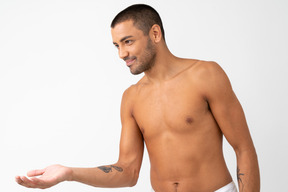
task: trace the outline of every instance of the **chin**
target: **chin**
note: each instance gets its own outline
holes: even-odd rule
[[[135,69],[133,65],[131,66],[130,67],[130,71],[133,75],[137,75],[142,73],[144,71],[139,70],[136,66]]]
[[[134,75],[138,75],[142,73],[144,72],[139,71],[141,72],[137,71],[134,71],[130,70],[130,72]]]
[[[130,71],[133,75],[137,75],[143,73],[143,71],[142,71],[135,69],[137,70],[130,69]]]

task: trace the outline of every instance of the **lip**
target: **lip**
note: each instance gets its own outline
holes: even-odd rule
[[[129,67],[132,65],[135,60],[136,59],[129,59],[131,60],[126,60],[126,65]]]

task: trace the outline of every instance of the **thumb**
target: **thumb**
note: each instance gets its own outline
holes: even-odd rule
[[[37,170],[32,170],[27,173],[27,175],[28,177],[32,177],[42,175],[45,171],[45,169],[39,169]]]

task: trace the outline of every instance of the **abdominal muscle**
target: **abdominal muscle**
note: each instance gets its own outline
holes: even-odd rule
[[[200,134],[194,133],[195,135],[169,132],[169,131],[163,133],[156,137],[150,139],[146,139],[146,144],[150,159],[151,167],[151,182],[153,189],[157,192],[212,192],[231,182],[232,179],[225,163],[222,150],[222,136],[221,132],[216,130],[210,134],[205,134],[204,137],[202,130]]]

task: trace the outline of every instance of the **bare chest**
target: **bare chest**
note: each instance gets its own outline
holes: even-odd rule
[[[201,95],[199,91],[196,87],[191,86],[184,84],[171,85],[157,87],[145,88],[139,91],[136,101],[133,108],[133,114],[136,121],[144,136],[145,137],[152,137],[155,135],[159,136],[168,132],[171,133],[177,133],[184,134],[189,133],[196,130],[208,109],[208,105]]]

